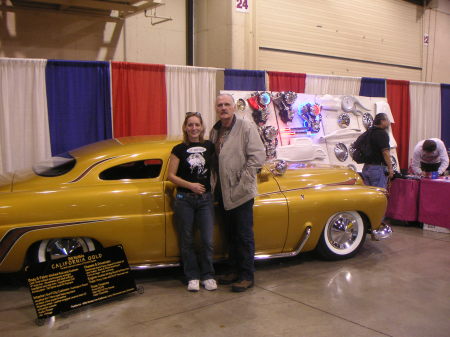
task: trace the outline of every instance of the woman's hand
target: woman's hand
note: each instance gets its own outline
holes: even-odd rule
[[[206,191],[205,186],[199,183],[191,183],[190,188],[191,191],[197,194],[202,194]]]

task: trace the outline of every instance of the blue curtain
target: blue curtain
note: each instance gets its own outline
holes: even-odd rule
[[[441,139],[445,144],[447,148],[450,148],[450,84],[441,84]]]
[[[360,89],[359,96],[376,97],[384,97],[386,96],[385,91],[385,79],[377,78],[373,78],[363,77],[362,76]]]
[[[112,137],[110,82],[109,62],[74,61],[48,60],[46,68],[46,84],[48,107],[50,136],[52,155],[62,153],[84,145]]]
[[[253,91],[251,90],[260,91],[266,91],[265,78],[265,71],[242,70],[226,69],[225,68],[224,87],[225,90],[240,90]]]

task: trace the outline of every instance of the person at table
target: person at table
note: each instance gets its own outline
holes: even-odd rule
[[[201,284],[208,290],[214,290],[218,288],[214,278],[213,255],[214,208],[210,182],[211,162],[215,149],[213,143],[203,138],[205,131],[201,114],[197,112],[187,112],[182,128],[183,136],[183,142],[173,148],[170,158],[168,170],[168,179],[178,187],[174,204],[174,217],[180,236],[180,248],[184,272],[188,282],[187,291],[198,292]],[[195,227],[199,228],[202,244],[202,249],[198,257],[196,253],[194,242]]]
[[[435,138],[428,139],[419,141],[415,147],[412,160],[411,167],[412,171],[415,175],[426,176],[426,172],[435,172],[437,171],[439,175],[442,175],[447,169],[449,165],[449,157],[446,148],[444,144],[441,139]]]

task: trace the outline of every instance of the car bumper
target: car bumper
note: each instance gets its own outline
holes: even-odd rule
[[[388,225],[384,223],[382,223],[378,230],[372,230],[371,234],[372,236],[372,240],[377,241],[388,238],[392,236],[392,228]]]

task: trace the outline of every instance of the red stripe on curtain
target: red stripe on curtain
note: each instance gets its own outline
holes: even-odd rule
[[[113,116],[113,133],[114,137],[118,137],[140,135],[148,135],[167,134],[166,99],[165,66],[163,65],[144,64],[124,62],[112,62],[112,82]]]
[[[393,80],[386,80],[387,86],[387,98],[395,121],[392,125],[392,131],[397,143],[397,154],[399,161],[399,165],[401,169],[408,169],[408,163],[409,142],[410,134],[410,104],[409,81]]]
[[[305,93],[305,88],[306,74],[301,73],[279,72],[273,72],[268,72],[269,78],[269,91],[293,91],[297,93]]]

